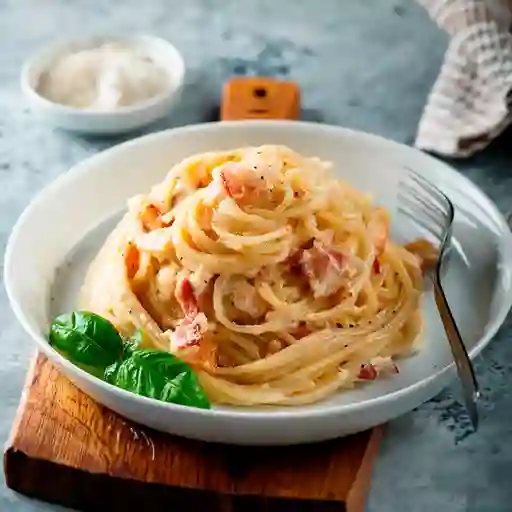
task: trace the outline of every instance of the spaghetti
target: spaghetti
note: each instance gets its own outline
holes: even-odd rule
[[[81,306],[107,318],[126,336],[143,329],[143,344],[173,353],[194,367],[211,401],[236,405],[291,405],[315,402],[343,388],[399,371],[392,359],[411,353],[422,327],[420,305],[423,277],[421,256],[389,241],[389,215],[385,209],[373,206],[371,199],[329,175],[329,165],[316,158],[306,158],[286,147],[269,145],[195,155],[174,166],[162,183],[153,187],[149,194],[130,199],[128,211],[107,240],[90,267],[81,293]]]

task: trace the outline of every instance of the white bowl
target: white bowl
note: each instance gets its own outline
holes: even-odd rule
[[[478,354],[489,342],[504,320],[512,302],[512,236],[505,221],[494,205],[475,185],[448,166],[412,148],[371,135],[336,127],[288,121],[243,121],[199,125],[157,133],[125,143],[85,160],[41,192],[20,217],[9,240],[5,258],[5,284],[12,308],[26,331],[60,371],[85,392],[106,406],[132,420],[166,432],[196,439],[237,444],[288,444],[318,441],[346,435],[383,423],[412,409],[439,392],[453,374],[452,357],[430,293],[426,294],[424,313],[427,325],[424,345],[418,354],[400,362],[400,374],[392,378],[375,381],[357,389],[337,394],[323,402],[301,407],[266,409],[246,409],[225,407],[203,410],[160,402],[133,394],[112,386],[79,369],[54,351],[46,339],[50,319],[61,311],[75,309],[76,294],[86,267],[132,195],[145,191],[163,178],[171,166],[186,156],[202,151],[233,148],[248,144],[283,143],[306,155],[317,155],[334,163],[334,171],[342,177],[350,175],[353,185],[371,190],[379,201],[386,182],[397,166],[413,168],[435,183],[450,196],[456,207],[453,251],[444,283],[449,300],[471,356]],[[405,237],[414,236],[397,216],[393,223]]]
[[[167,115],[174,104],[179,100],[185,77],[185,65],[181,54],[172,44],[160,38],[148,35],[99,37],[82,40],[60,42],[41,51],[32,58],[23,66],[21,74],[21,88],[33,111],[44,121],[56,127],[83,133],[108,135],[126,132],[142,127]],[[124,106],[109,112],[80,109],[52,102],[37,92],[37,85],[42,73],[46,71],[58,57],[70,51],[93,47],[102,43],[113,41],[135,44],[143,48],[153,60],[169,73],[171,80],[170,87],[163,93],[142,102],[129,106]]]

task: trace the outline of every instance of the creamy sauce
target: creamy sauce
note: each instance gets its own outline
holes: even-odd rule
[[[110,111],[145,101],[168,90],[171,84],[171,78],[168,72],[155,63],[143,48],[132,45],[112,42],[95,47],[65,54],[52,63],[48,71],[41,75],[37,88],[38,93],[53,102],[77,108],[104,111]]]

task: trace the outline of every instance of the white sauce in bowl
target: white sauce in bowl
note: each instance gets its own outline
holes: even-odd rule
[[[36,88],[38,93],[52,102],[81,109],[101,111],[109,111],[143,102],[168,90],[171,85],[171,78],[168,72],[157,64],[140,46],[117,42],[109,42],[90,48],[65,53],[55,60],[45,72],[41,74]]]

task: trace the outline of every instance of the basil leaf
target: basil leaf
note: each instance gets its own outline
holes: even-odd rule
[[[131,356],[135,350],[141,346],[143,339],[143,333],[142,329],[138,329],[134,336],[129,337],[125,337],[123,340],[124,344],[123,349],[123,360]]]
[[[188,365],[171,354],[151,349],[140,348],[143,341],[143,333],[140,329],[134,336],[123,339],[112,324],[104,318],[91,312],[79,311],[61,315],[54,319],[50,328],[49,341],[53,347],[78,366],[109,383],[137,394],[168,402],[202,408],[211,408],[210,403],[194,372]]]
[[[211,405],[194,372],[188,365],[171,354],[151,349],[136,349],[129,358],[120,363],[116,368],[109,369],[108,378],[113,379],[112,383],[124,389],[140,395],[168,402],[195,407],[209,409]]]
[[[100,379],[101,378],[108,383],[113,384],[111,385],[116,385],[116,380],[117,372],[119,368],[120,362],[115,362],[105,368],[103,375],[99,375]]]
[[[54,319],[50,328],[49,343],[72,362],[93,374],[102,376],[107,366],[121,359],[123,347],[122,339],[113,325],[106,319],[91,312],[83,311],[63,314]]]
[[[134,351],[138,349],[142,343],[143,337],[143,333],[142,329],[138,329],[136,333],[132,336],[124,337],[122,338],[123,342],[122,360],[125,360],[129,358],[133,355]],[[107,367],[101,377],[107,382],[115,385],[117,372],[119,368],[121,361],[117,361]]]

